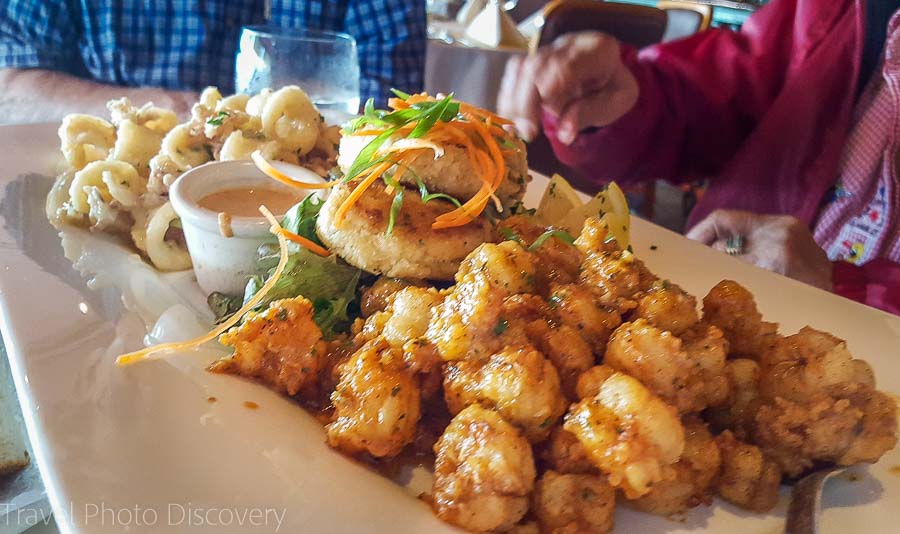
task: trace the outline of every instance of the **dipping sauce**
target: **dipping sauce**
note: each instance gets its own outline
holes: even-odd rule
[[[302,197],[284,190],[264,187],[246,187],[224,190],[207,195],[199,200],[198,206],[216,212],[223,212],[235,217],[257,217],[261,216],[258,210],[259,205],[265,205],[274,215],[282,215],[292,206],[301,201]]]

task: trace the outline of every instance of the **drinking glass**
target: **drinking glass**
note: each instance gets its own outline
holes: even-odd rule
[[[285,85],[298,85],[307,93],[314,104],[322,111],[334,110],[355,115],[359,109],[360,70],[355,39],[347,34],[327,31],[286,29],[261,26],[248,26],[242,28],[236,60],[235,87],[238,92],[255,93],[267,87],[275,89]]]

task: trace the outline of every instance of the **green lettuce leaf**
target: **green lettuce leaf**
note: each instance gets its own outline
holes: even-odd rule
[[[285,214],[282,220],[281,225],[284,229],[311,240],[319,245],[323,245],[315,230],[315,226],[318,215],[325,200],[319,199],[317,195],[313,194],[306,197],[304,200],[290,208]]]
[[[313,318],[328,340],[348,329],[352,316],[358,316],[357,289],[363,272],[335,256],[322,257],[292,242],[287,242],[288,260],[284,271],[272,289],[254,309],[258,311],[265,309],[272,301],[303,296],[312,302],[314,310]],[[219,320],[232,314],[242,305],[247,303],[273,274],[280,258],[280,250],[276,243],[265,243],[259,247],[258,272],[265,272],[262,276],[252,276],[248,281],[242,298],[212,293],[207,302]],[[322,245],[315,231],[316,220],[324,202],[313,194],[286,211],[281,224],[283,228]]]
[[[356,291],[361,274],[360,270],[345,263],[334,255],[324,258],[315,254],[304,248],[289,246],[291,251],[284,272],[272,289],[260,303],[257,309],[264,309],[271,301],[302,296],[311,301],[314,307],[314,319],[326,338],[331,338],[348,327],[351,320],[348,314],[348,308],[356,301]],[[273,273],[278,260],[277,251],[264,244],[260,261],[268,269],[265,277],[255,276],[250,279],[245,289],[244,303],[254,296]]]
[[[242,306],[242,297],[227,295],[220,292],[213,292],[208,296],[207,301],[208,306],[214,313],[217,324],[237,311]]]

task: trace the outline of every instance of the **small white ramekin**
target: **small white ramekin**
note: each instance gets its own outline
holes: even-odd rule
[[[217,212],[200,207],[198,202],[207,195],[229,189],[263,186],[302,196],[302,191],[280,183],[266,176],[250,161],[209,162],[187,171],[174,182],[168,193],[175,211],[181,219],[184,233],[198,283],[205,293],[219,292],[232,295],[241,295],[250,276],[258,274],[258,247],[264,243],[277,241],[269,231],[270,223],[263,217],[231,217],[232,237],[226,237],[221,234]],[[310,170],[293,165],[277,164],[280,170],[308,182],[323,182],[322,178]]]

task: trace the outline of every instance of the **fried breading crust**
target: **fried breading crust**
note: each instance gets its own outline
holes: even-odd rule
[[[678,462],[673,465],[675,476],[671,479],[664,480],[654,485],[649,493],[632,502],[635,507],[647,512],[667,516],[684,512],[701,504],[710,504],[713,492],[712,484],[718,475],[721,464],[721,456],[718,446],[704,423],[697,416],[689,416],[683,420],[685,431],[685,448]]]
[[[465,361],[449,363],[445,368],[444,389],[446,402],[451,413],[457,413],[466,406],[477,403],[496,409],[506,420],[518,426],[531,442],[544,441],[566,409],[567,404],[561,392],[558,374],[552,363],[531,346],[507,347],[484,361]]]
[[[533,511],[540,524],[541,532],[548,534],[597,534],[611,532],[614,525],[615,491],[601,475],[565,474],[549,470],[538,479],[533,498]]]
[[[730,345],[730,355],[758,360],[777,337],[777,324],[763,321],[752,294],[740,284],[730,280],[723,280],[713,287],[703,300],[703,318],[705,322],[716,326],[722,330]]]
[[[622,489],[627,497],[633,499],[650,492],[652,485],[671,476],[671,465],[678,461],[684,448],[684,429],[673,408],[654,395],[637,380],[623,373],[615,373],[602,383],[595,397],[584,399],[571,407],[565,418],[563,428],[575,435],[584,447],[591,461],[606,474],[611,485]]]
[[[325,427],[330,446],[351,454],[365,452],[377,457],[394,456],[415,438],[416,428],[421,413],[421,397],[418,383],[404,365],[402,356],[380,338],[368,343],[351,356],[340,368],[340,380],[331,397],[335,410],[335,420]]]
[[[438,230],[431,229],[435,218],[454,209],[454,204],[437,198],[424,204],[416,191],[405,191],[402,208],[397,215],[391,234],[387,234],[393,196],[386,192],[386,186],[380,182],[373,184],[349,210],[341,224],[337,220],[337,212],[359,180],[333,187],[317,218],[316,229],[318,236],[327,247],[349,263],[366,271],[391,277],[438,280],[452,280],[463,258],[480,244],[491,240],[493,235],[490,222],[483,216],[463,226]]]
[[[745,509],[757,512],[770,511],[777,503],[781,474],[777,464],[771,459],[765,456],[758,447],[737,440],[730,431],[726,431],[715,439],[720,451],[722,462],[722,471],[717,483],[718,494],[726,500]]]
[[[480,532],[507,530],[517,523],[529,509],[528,497],[533,489],[536,475],[532,451],[528,442],[516,428],[507,422],[495,411],[472,404],[454,417],[434,447],[436,456],[433,493],[436,513],[441,519],[471,531]]]
[[[325,345],[321,331],[313,320],[313,308],[311,303],[302,297],[272,301],[267,309],[259,313],[249,312],[240,326],[232,328],[219,338],[221,344],[234,348],[234,354],[230,357],[219,361],[210,366],[210,371],[244,376],[258,379],[277,391],[294,396],[302,390],[316,385],[316,378],[323,362]]]

